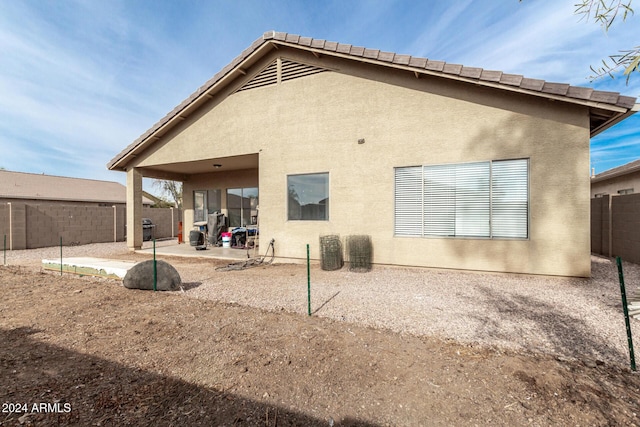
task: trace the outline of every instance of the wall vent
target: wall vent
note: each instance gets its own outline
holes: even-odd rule
[[[305,76],[316,74],[321,72],[328,71],[325,69],[305,64],[304,64],[282,59],[282,72],[281,81],[286,81],[294,79]]]
[[[248,82],[237,91],[241,91],[254,88],[272,85],[277,83],[277,62],[275,61],[270,64],[270,65]]]
[[[282,82],[327,71],[326,69],[283,59],[282,61],[281,80]],[[256,76],[241,87],[238,91],[240,91],[277,84],[278,80],[277,71],[277,61],[274,61]]]

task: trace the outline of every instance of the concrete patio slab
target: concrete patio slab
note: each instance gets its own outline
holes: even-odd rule
[[[187,257],[212,258],[226,260],[231,260],[236,261],[241,260],[245,260],[251,257],[260,255],[252,249],[249,250],[243,249],[216,247],[208,247],[204,250],[199,250],[187,243],[178,244],[174,239],[173,241],[159,242],[156,246],[156,255]],[[136,253],[153,254],[153,247],[146,247],[136,251]]]

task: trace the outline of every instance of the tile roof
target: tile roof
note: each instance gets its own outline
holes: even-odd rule
[[[562,83],[545,82],[544,80],[527,79],[520,75],[509,74],[498,71],[486,70],[475,67],[468,67],[458,64],[451,64],[440,61],[432,61],[426,58],[380,51],[347,44],[339,44],[337,49],[327,48],[327,43],[332,43],[324,40],[311,39],[311,43],[303,44],[307,46],[311,45],[317,49],[332,51],[336,51],[352,57],[361,57],[385,63],[407,66],[421,70],[436,71],[446,75],[453,75],[480,82],[492,82],[548,94],[559,95],[571,98],[600,102],[630,109],[635,104],[636,98],[621,95],[615,92],[596,91],[592,89],[572,86]],[[298,41],[298,36],[280,32],[266,32],[263,37],[264,41],[272,40],[293,44],[304,45]]]
[[[126,203],[126,186],[116,182],[55,176],[0,170],[0,199],[29,199],[53,201],[105,203]],[[154,204],[149,198],[143,198],[143,204]]]
[[[145,140],[169,122],[220,81],[251,55],[265,45],[271,43],[312,50],[318,53],[325,53],[382,65],[406,68],[417,72],[449,78],[542,96],[578,103],[589,103],[591,108],[610,110],[616,110],[615,117],[628,113],[628,111],[622,113],[618,110],[630,110],[635,106],[636,98],[622,95],[617,92],[600,91],[589,88],[572,86],[568,84],[549,82],[538,79],[527,78],[521,75],[504,73],[497,71],[448,63],[404,54],[400,54],[319,39],[315,39],[282,32],[270,31],[255,41],[237,57],[147,131],[115,157],[106,165],[110,169],[116,169],[116,165],[145,142]],[[598,111],[591,125],[592,134],[598,133],[612,118]]]
[[[591,182],[598,182],[630,173],[636,172],[640,170],[640,159],[639,159],[617,167],[607,170],[596,175],[592,177]]]

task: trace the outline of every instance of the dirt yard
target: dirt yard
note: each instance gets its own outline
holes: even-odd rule
[[[188,297],[189,292],[128,291],[117,281],[41,272],[36,266],[0,266],[0,397],[2,426],[56,425],[97,426],[436,426],[464,425],[477,426],[585,426],[640,425],[640,377],[623,366],[599,360],[581,361],[550,354],[538,354],[501,347],[478,346],[432,337],[407,334],[283,310],[263,310],[238,304]],[[261,267],[287,276],[290,266]]]

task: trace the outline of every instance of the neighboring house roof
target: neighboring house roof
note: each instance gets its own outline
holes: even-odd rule
[[[18,199],[85,202],[104,203],[126,203],[126,187],[118,182],[84,179],[0,170],[0,199]],[[147,198],[143,198],[143,204],[154,204]]]
[[[146,191],[143,191],[143,196],[153,202],[153,204],[158,205],[169,207],[175,207],[175,203],[165,200]]]
[[[628,163],[618,167],[616,167],[600,173],[591,178],[591,183],[594,183],[617,177],[640,171],[640,159]]]
[[[166,131],[183,120],[205,102],[223,85],[239,76],[247,74],[246,69],[260,57],[278,46],[285,46],[310,51],[316,56],[330,55],[377,65],[412,71],[416,75],[430,75],[520,93],[587,106],[590,113],[590,133],[594,136],[637,111],[639,107],[634,97],[623,96],[616,92],[599,91],[589,88],[528,78],[518,75],[470,67],[401,54],[399,54],[280,32],[270,31],[255,41],[236,58],[158,122],[110,161],[107,166],[110,169],[125,170],[124,166],[137,152],[158,139],[158,133]]]

